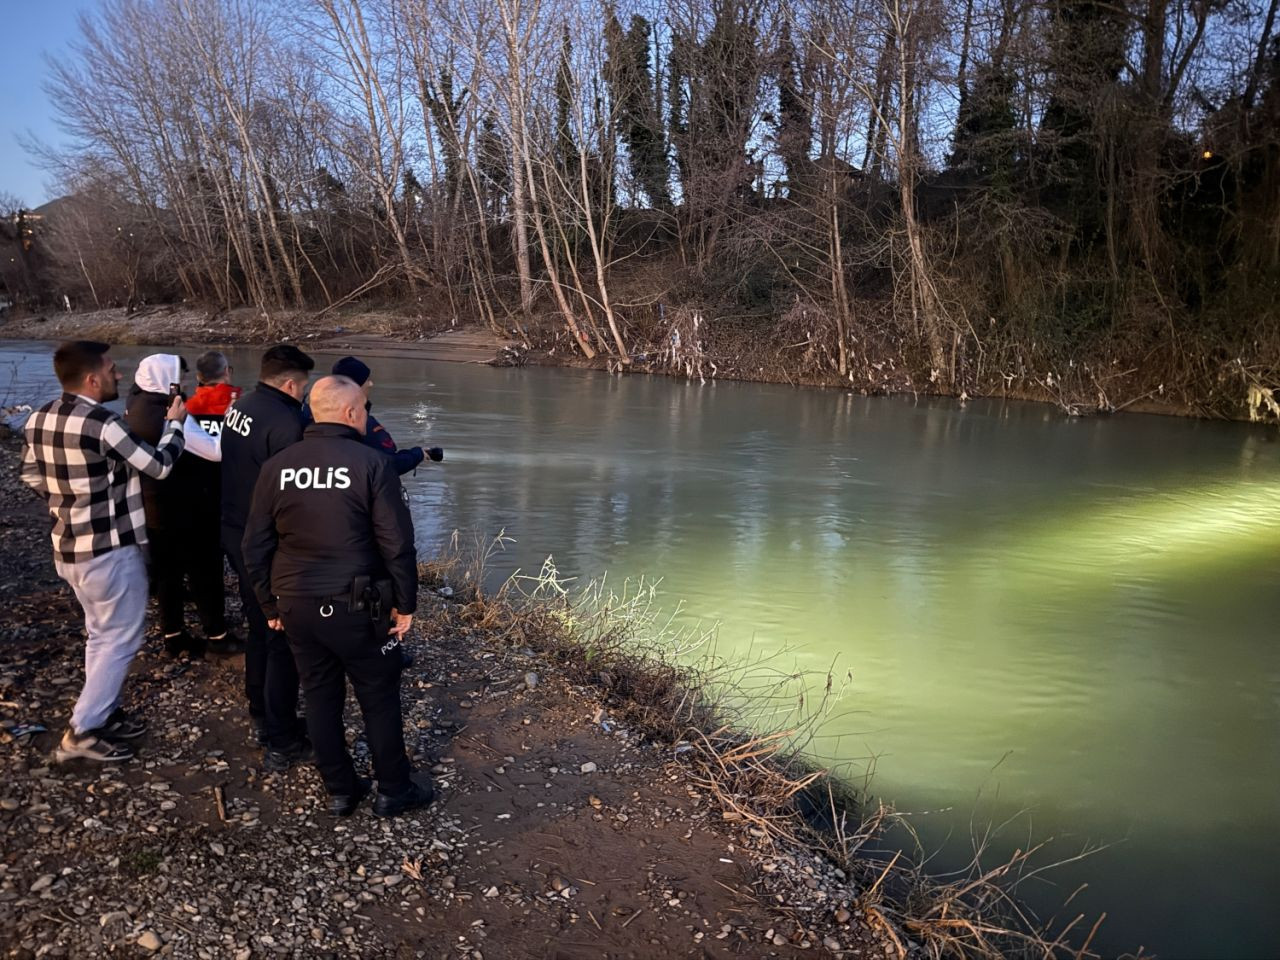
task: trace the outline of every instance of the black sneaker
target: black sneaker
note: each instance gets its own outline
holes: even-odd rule
[[[390,795],[379,792],[374,802],[373,811],[377,817],[394,817],[412,810],[424,808],[430,805],[434,798],[434,790],[429,782],[412,781],[410,787],[402,793]]]
[[[310,761],[315,757],[310,741],[306,739],[300,739],[287,748],[279,748],[269,747],[264,751],[263,766],[265,770],[272,772],[282,772],[286,771],[296,764]]]
[[[246,646],[245,641],[239,637],[234,632],[228,631],[219,637],[212,637],[207,640],[207,648],[209,653],[218,656],[231,656],[245,652]]]
[[[114,741],[135,739],[144,735],[148,728],[145,721],[128,713],[120,708],[118,708],[109,715],[105,724],[91,732],[96,735]]]
[[[265,726],[260,720],[254,719],[252,722],[250,742],[255,744],[260,747],[265,748],[268,746],[269,742]]]
[[[115,763],[127,761],[134,757],[134,751],[123,743],[113,742],[92,732],[76,735],[69,728],[64,734],[55,752],[55,759],[59,764],[72,759],[84,759],[104,763]]]
[[[163,640],[166,653],[175,658],[189,657],[193,659],[203,658],[207,644],[205,640],[193,636],[188,632],[184,630],[176,635],[164,636]]]
[[[357,777],[355,791],[350,794],[332,794],[329,798],[328,812],[332,815],[338,817],[346,817],[351,815],[357,808],[362,800],[368,795],[372,788],[372,781],[365,777]]]

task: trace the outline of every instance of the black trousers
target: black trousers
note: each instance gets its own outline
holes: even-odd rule
[[[349,612],[345,600],[279,598],[278,605],[297,663],[306,700],[306,718],[318,768],[329,794],[350,795],[356,788],[356,773],[347,748],[343,712],[346,696],[346,678],[350,679],[363,716],[379,792],[394,795],[409,790],[411,769],[404,746],[400,693],[400,647],[376,636],[368,612]]]
[[[219,528],[216,522],[204,529],[194,525],[168,525],[157,528],[148,528],[152,585],[159,607],[161,630],[167,635],[181,632],[184,628],[185,584],[189,581],[197,612],[206,637],[223,635],[227,631],[223,574],[223,555],[219,543]]]
[[[245,689],[251,717],[263,726],[269,746],[284,749],[296,742],[302,732],[297,715],[299,678],[294,658],[284,633],[270,629],[252,588],[243,558],[241,544],[244,531],[224,525],[222,529],[223,546],[237,576],[240,595],[247,623],[245,663]]]

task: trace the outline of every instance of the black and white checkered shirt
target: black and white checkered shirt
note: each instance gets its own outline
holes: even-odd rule
[[[52,539],[56,558],[65,563],[83,562],[127,545],[143,545],[147,542],[140,474],[161,479],[169,474],[185,445],[180,423],[166,421],[158,446],[154,448],[131,433],[120,416],[100,404],[82,396],[66,393],[31,414],[25,428],[26,441],[21,470],[22,480],[46,499],[53,522]]]

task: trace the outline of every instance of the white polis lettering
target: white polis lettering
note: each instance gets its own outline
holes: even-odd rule
[[[343,490],[350,488],[351,484],[347,467],[302,467],[300,468],[282,468],[280,474],[280,489],[283,490],[291,486],[299,490],[324,490],[328,489]]]
[[[225,420],[226,427],[232,431],[242,436],[249,436],[251,429],[253,418],[245,415],[234,407],[228,409]]]

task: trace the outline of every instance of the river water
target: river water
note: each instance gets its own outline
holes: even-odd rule
[[[422,552],[438,550],[454,528],[515,538],[492,562],[493,576],[536,570],[549,553],[565,577],[663,577],[661,602],[719,628],[715,651],[723,658],[836,675],[847,683],[812,750],[857,777],[874,766],[873,791],[911,813],[938,870],[964,862],[975,830],[1014,818],[992,841],[991,857],[1051,836],[1050,859],[1107,844],[1087,860],[1053,871],[1031,899],[1048,904],[1088,881],[1072,910],[1108,914],[1096,942],[1109,955],[1143,945],[1165,957],[1267,957],[1280,953],[1280,589],[1280,442],[1251,426],[1138,416],[1072,420],[1039,405],[876,398],[764,385],[684,382],[568,371],[376,360],[374,410],[399,442],[444,445],[448,459],[406,478]],[[53,389],[47,344],[0,345],[0,396],[26,400]],[[256,353],[232,350],[240,382],[251,385]],[[147,348],[115,350],[127,373]]]

